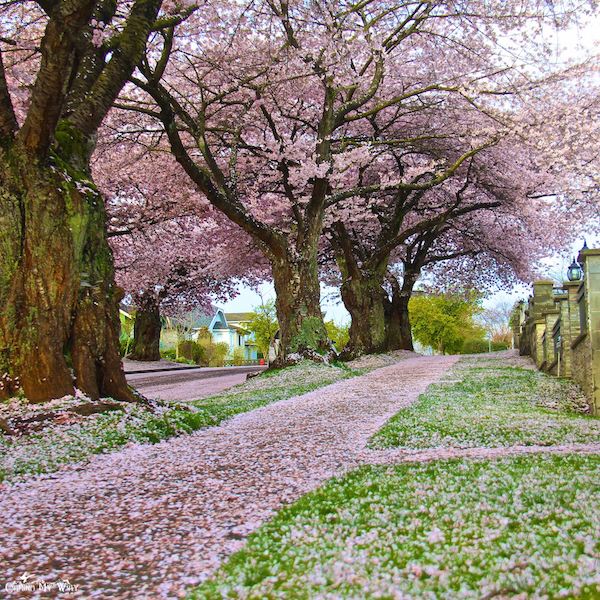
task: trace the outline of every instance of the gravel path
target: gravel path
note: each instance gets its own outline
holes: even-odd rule
[[[17,579],[26,571],[49,582],[65,579],[79,586],[78,597],[143,598],[175,597],[214,569],[222,558],[243,545],[243,538],[278,509],[330,478],[360,464],[367,439],[393,414],[416,400],[429,384],[439,379],[456,361],[458,357],[414,357],[385,368],[235,417],[223,425],[153,445],[131,446],[118,453],[94,457],[89,463],[32,481],[2,488],[0,503],[0,585]]]

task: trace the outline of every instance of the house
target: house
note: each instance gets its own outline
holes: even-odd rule
[[[253,334],[246,328],[253,315],[249,312],[239,313],[226,313],[219,307],[212,305],[209,311],[195,310],[181,317],[173,317],[167,318],[167,329],[183,331],[189,338],[197,340],[202,333],[207,331],[211,336],[214,343],[226,343],[229,347],[228,355],[232,358],[234,351],[238,348],[243,348],[245,361],[258,360],[258,349],[254,341]],[[163,335],[164,341],[172,336]]]

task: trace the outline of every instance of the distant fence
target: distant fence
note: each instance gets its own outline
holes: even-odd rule
[[[532,283],[533,293],[527,301],[521,301],[516,307],[511,320],[515,345],[522,355],[530,355],[540,370],[557,376],[570,378],[579,384],[588,399],[593,414],[600,415],[600,249],[583,249],[577,259],[579,269],[570,269],[570,280],[563,283],[562,287],[555,287],[551,280],[540,280]]]

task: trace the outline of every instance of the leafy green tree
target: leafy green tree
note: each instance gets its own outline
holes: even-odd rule
[[[275,300],[262,300],[260,305],[254,308],[253,316],[247,327],[254,335],[257,346],[263,357],[268,358],[269,354],[269,349],[272,344],[279,329],[276,313]]]
[[[483,339],[484,330],[476,324],[474,317],[481,312],[478,294],[467,297],[449,294],[420,295],[412,298],[409,304],[410,317],[413,329],[413,335],[418,342],[443,354],[450,353],[460,353],[466,340]]]
[[[346,324],[337,324],[332,320],[325,322],[327,334],[334,344],[338,352],[341,352],[347,344],[349,340],[349,326]]]

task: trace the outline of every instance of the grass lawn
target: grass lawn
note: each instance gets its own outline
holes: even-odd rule
[[[153,414],[141,405],[122,403],[123,410],[95,415],[70,423],[54,424],[36,433],[15,437],[0,434],[0,480],[14,480],[26,475],[53,472],[63,464],[78,462],[94,454],[110,452],[118,449],[128,443],[154,443],[172,436],[219,424],[224,420],[237,414],[314,390],[329,384],[361,373],[361,371],[306,362],[289,368],[267,372],[221,394],[185,404],[190,410],[185,410],[172,403],[158,408],[158,412]],[[0,417],[11,410],[24,411],[47,410],[46,406],[32,406],[14,399],[12,408],[7,404],[0,404]],[[69,404],[79,402],[74,399],[66,399],[62,406],[65,411]],[[53,401],[52,410],[61,411],[61,401]]]
[[[190,596],[197,599],[224,598],[497,598],[516,597],[593,599],[600,597],[600,520],[597,507],[600,494],[600,456],[550,456],[538,455],[489,461],[450,460],[423,464],[409,463],[393,467],[364,467],[342,478],[335,479],[278,513],[275,518],[251,535],[245,548],[230,557],[215,577],[194,590]]]
[[[396,447],[418,449],[437,447],[501,447],[515,445],[549,445],[600,441],[600,420],[577,412],[582,403],[580,392],[571,382],[560,380],[532,370],[502,365],[502,359],[494,360],[487,357],[482,359],[470,358],[461,360],[449,374],[450,381],[433,385],[412,405],[393,416],[369,442],[372,448],[389,448]]]

